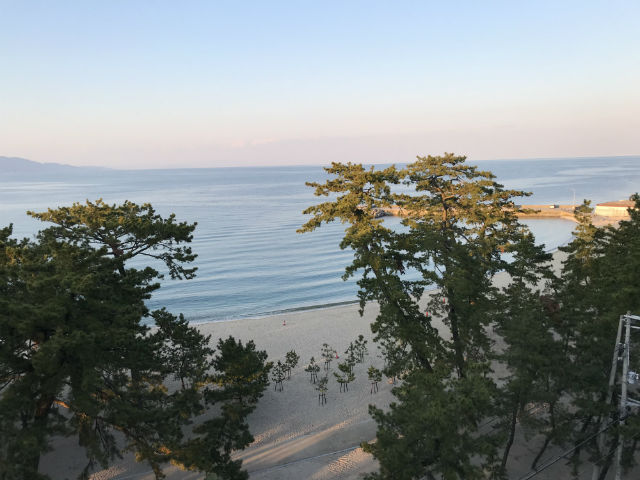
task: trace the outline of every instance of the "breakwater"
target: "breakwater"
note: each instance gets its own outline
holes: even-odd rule
[[[538,204],[534,205],[517,205],[518,210],[517,215],[520,218],[561,218],[576,221],[574,214],[575,205],[557,204]],[[626,204],[632,202],[607,202],[609,203],[597,205],[591,215],[594,225],[604,225],[617,223],[621,220],[630,218],[626,208],[631,206]],[[395,205],[376,209],[376,217],[391,216],[407,216],[410,212],[400,207]],[[613,212],[611,206],[616,203],[625,203],[622,206]],[[603,205],[608,208],[599,208]],[[602,210],[605,214],[598,213]]]

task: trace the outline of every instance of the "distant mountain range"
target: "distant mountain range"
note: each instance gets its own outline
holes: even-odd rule
[[[67,174],[80,173],[84,171],[99,170],[105,169],[98,167],[79,167],[55,163],[42,163],[16,157],[10,157],[0,156],[0,180],[3,175],[22,174]]]

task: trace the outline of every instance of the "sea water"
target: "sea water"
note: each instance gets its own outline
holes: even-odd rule
[[[313,233],[299,234],[295,232],[307,219],[301,212],[307,207],[325,200],[312,195],[314,190],[304,185],[306,181],[324,181],[327,177],[321,166],[190,169],[85,172],[80,170],[72,175],[40,177],[0,174],[0,227],[13,223],[15,237],[30,236],[47,225],[26,216],[26,210],[38,211],[100,198],[111,204],[128,200],[138,203],[150,203],[163,215],[175,213],[179,221],[198,222],[192,246],[198,257],[194,265],[198,267],[197,278],[187,281],[164,279],[161,288],[149,303],[150,308],[166,307],[174,313],[182,312],[192,322],[238,319],[355,301],[357,288],[354,278],[344,282],[341,277],[352,258],[352,252],[338,248],[345,226],[339,223],[324,225]],[[627,198],[640,189],[640,156],[581,159],[506,160],[476,162],[480,169],[492,171],[505,187],[531,191],[533,195],[518,201],[525,204],[580,203],[585,197],[596,203]],[[538,241],[550,250],[569,241],[575,223],[560,219],[528,219],[523,222],[530,226]]]

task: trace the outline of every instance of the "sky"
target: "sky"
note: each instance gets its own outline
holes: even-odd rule
[[[139,1],[135,0],[71,1],[0,0],[0,154],[45,162],[130,168],[324,164],[334,161],[383,163],[411,161],[415,156],[451,152],[467,155],[471,160],[640,154],[640,1],[404,1]]]

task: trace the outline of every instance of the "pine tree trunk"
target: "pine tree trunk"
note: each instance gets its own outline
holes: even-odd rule
[[[551,440],[552,434],[548,434],[545,438],[543,445],[533,461],[531,467],[532,470],[536,470],[537,464],[546,450]]]
[[[543,445],[541,449],[535,458],[530,469],[535,470],[538,462],[546,450],[549,444],[555,433],[556,427],[554,405],[552,402],[550,405],[550,413],[551,431],[546,437]]]
[[[45,434],[48,422],[48,417],[55,398],[48,396],[39,399],[36,405],[35,411],[33,413],[33,421],[29,428],[38,435],[44,436]],[[34,476],[38,472],[41,452],[38,448],[29,448],[24,458],[24,464],[25,470],[33,472]]]
[[[512,411],[510,424],[509,435],[502,458],[501,465],[501,471],[504,472],[506,468],[506,465],[509,454],[514,441],[516,425],[517,421],[517,414],[519,410],[519,406],[517,402],[514,406]]]
[[[575,445],[576,449],[571,458],[574,465],[574,473],[577,472],[577,467],[579,463],[580,459],[581,448],[578,446],[580,442],[579,440],[576,440]],[[586,418],[580,430],[580,434],[578,437],[578,439],[582,438],[592,422],[594,417],[591,415]]]
[[[385,281],[382,274],[379,269],[372,266],[372,270],[387,301],[393,305],[399,313],[401,318],[407,321],[406,315],[403,309],[394,298],[394,296],[387,290]],[[433,372],[433,368],[429,360],[422,355],[420,348],[413,348],[413,353],[418,359],[422,367],[426,368],[429,373]],[[411,346],[414,347],[414,345],[409,338],[408,340]],[[367,252],[371,253],[370,249],[366,247]]]
[[[611,465],[613,456],[609,455],[606,459],[604,465],[602,465],[600,473],[598,480],[605,480],[606,477],[609,469]]]
[[[457,313],[454,304],[450,302],[449,309],[449,318],[452,337],[454,348],[455,361],[457,373],[459,378],[464,378],[465,374],[464,349],[460,337]],[[453,289],[448,289],[447,294],[448,298],[452,299],[454,294]]]

